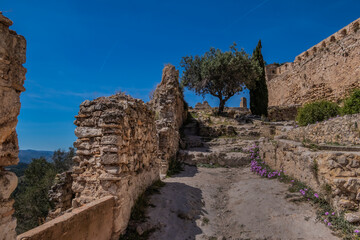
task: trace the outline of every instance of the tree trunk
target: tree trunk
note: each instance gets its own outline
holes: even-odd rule
[[[223,112],[225,105],[226,101],[223,99],[219,98],[220,100],[218,111],[218,114],[221,114]]]

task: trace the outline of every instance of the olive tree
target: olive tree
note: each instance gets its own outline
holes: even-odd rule
[[[218,112],[222,113],[228,99],[244,90],[244,89],[253,87],[254,83],[258,76],[261,70],[257,61],[254,61],[243,49],[237,50],[235,42],[230,48],[230,50],[224,52],[219,49],[212,48],[202,56],[186,56],[182,58],[180,65],[184,70],[181,79],[182,86],[186,87],[190,90],[193,90],[196,94],[204,96],[210,94],[219,99],[219,105]]]

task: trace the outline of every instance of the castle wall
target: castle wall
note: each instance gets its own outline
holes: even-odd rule
[[[12,215],[14,211],[13,206],[14,200],[10,199],[10,195],[16,188],[18,181],[15,174],[5,170],[6,166],[14,165],[18,163],[18,143],[16,130],[17,120],[20,110],[20,93],[26,90],[23,86],[25,78],[26,69],[22,65],[26,60],[26,42],[23,36],[17,35],[15,31],[8,29],[12,25],[12,21],[5,17],[0,13],[0,235],[2,240],[10,240],[15,239],[16,235],[15,230],[16,224],[16,220]]]
[[[284,106],[302,104],[318,100],[328,100],[336,102],[340,101],[346,97],[354,88],[360,88],[360,18],[353,22],[306,51],[297,56],[294,62],[284,64],[280,66],[272,64],[266,66],[266,71],[267,83],[269,94],[269,106]]]

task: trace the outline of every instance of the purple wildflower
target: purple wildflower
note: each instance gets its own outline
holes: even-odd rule
[[[314,195],[317,199],[319,196],[316,192]]]

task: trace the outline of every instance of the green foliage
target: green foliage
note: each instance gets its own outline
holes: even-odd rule
[[[360,89],[358,89],[354,91],[349,98],[345,99],[343,108],[341,110],[342,114],[353,114],[360,113]]]
[[[267,109],[268,107],[268,92],[265,75],[265,64],[261,51],[262,46],[261,44],[261,40],[259,40],[258,44],[253,53],[252,57],[253,61],[257,62],[261,69],[261,73],[258,78],[257,78],[253,87],[248,89],[250,89],[250,107],[252,114],[260,116],[264,115],[266,118],[268,115]]]
[[[18,187],[14,193],[15,202],[14,206],[15,210],[15,215],[17,219],[17,232],[21,233],[33,228],[43,223],[48,213],[49,209],[51,209],[51,204],[48,199],[48,192],[53,182],[56,172],[54,165],[46,161],[44,157],[43,158],[35,159],[30,163],[23,176]]]
[[[298,114],[296,119],[299,125],[303,126],[325,120],[338,115],[340,111],[340,109],[338,105],[334,103],[326,101],[319,101],[317,102],[309,103],[298,109]]]
[[[159,194],[162,187],[166,184],[160,180],[159,180],[155,182],[149,187],[139,196],[134,205],[132,209],[130,218],[130,222],[127,229],[125,234],[120,236],[119,240],[147,240],[150,235],[150,234],[156,230],[156,228],[152,228],[148,230],[147,230],[141,235],[140,236],[136,230],[136,223],[140,223],[145,221],[146,217],[146,208],[150,207],[154,207],[154,206],[150,204],[150,196],[154,194]]]
[[[311,167],[311,170],[315,177],[318,177],[319,166],[317,161],[315,160],[314,160],[310,167]]]
[[[219,49],[212,48],[202,56],[189,56],[183,57],[180,64],[184,69],[181,80],[181,85],[188,88],[189,90],[193,90],[196,94],[204,96],[209,93],[220,100],[218,112],[222,114],[227,100],[240,92],[246,87],[250,88],[254,85],[254,81],[258,76],[260,69],[257,62],[251,60],[248,54],[243,50],[238,50],[235,43],[231,46],[229,51],[224,52]]]
[[[25,171],[27,168],[29,164],[20,162],[19,161],[18,165],[14,165],[7,167],[6,166],[6,170],[8,170],[15,173],[18,178],[24,175]]]
[[[73,166],[73,162],[72,159],[75,155],[75,149],[71,147],[70,147],[68,152],[66,152],[63,150],[59,149],[55,151],[52,158],[56,171],[60,173],[68,170]]]
[[[48,197],[48,192],[53,184],[55,176],[58,173],[69,170],[73,164],[72,159],[75,154],[74,148],[69,148],[68,153],[60,149],[54,152],[53,158],[53,163],[47,162],[45,158],[41,157],[37,159],[32,159],[32,162],[27,167],[23,175],[20,179],[17,189],[14,191],[13,196],[15,200],[14,206],[15,210],[15,215],[17,219],[17,234],[21,233],[31,229],[43,223],[49,211],[52,207],[52,205]]]
[[[183,172],[183,164],[175,157],[174,157],[170,159],[169,166],[167,173],[167,176],[170,177],[175,174],[180,173],[182,170]]]

